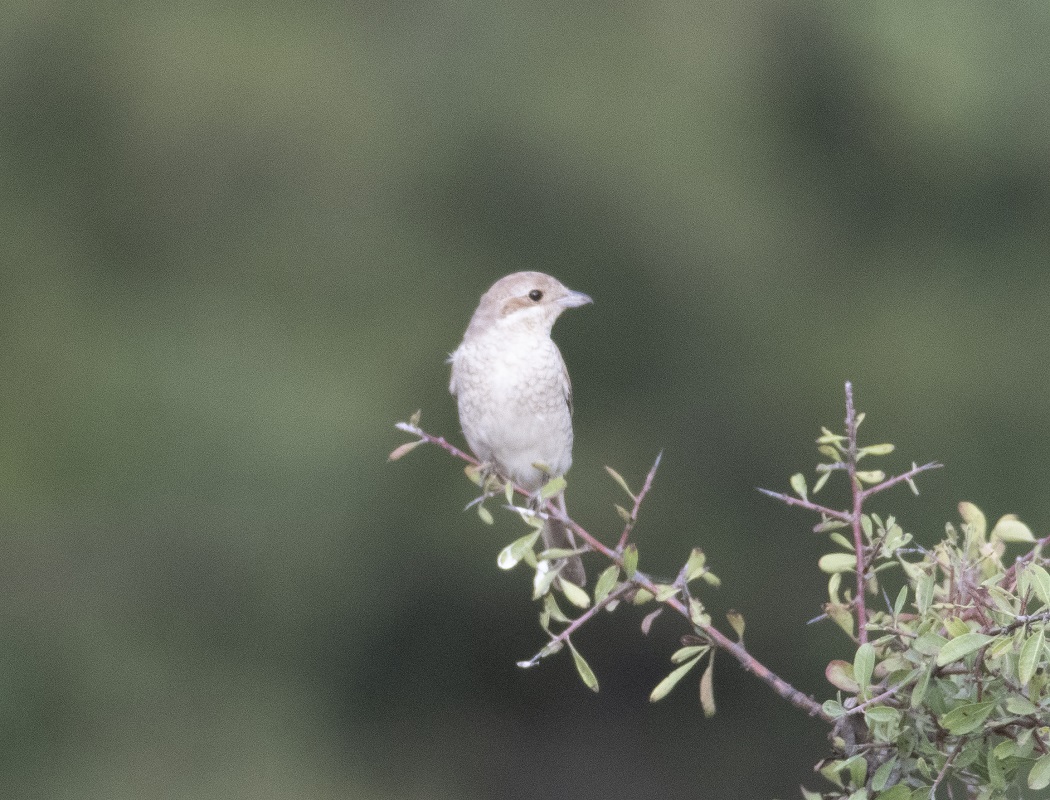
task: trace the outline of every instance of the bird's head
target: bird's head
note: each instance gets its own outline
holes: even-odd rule
[[[499,280],[483,295],[469,327],[479,331],[495,328],[550,331],[555,321],[564,310],[593,302],[589,295],[569,289],[556,279],[546,274],[532,271],[512,273]]]

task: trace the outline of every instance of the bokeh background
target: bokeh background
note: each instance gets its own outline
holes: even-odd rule
[[[827,698],[823,663],[850,650],[828,625],[806,625],[825,597],[812,521],[755,493],[812,468],[819,425],[841,425],[843,381],[854,380],[868,441],[895,441],[889,470],[936,458],[948,467],[881,503],[924,543],[934,541],[962,498],[1047,531],[1050,169],[1050,8],[1044,4],[696,2],[34,2],[6,3],[0,33],[0,309],[0,479],[4,546],[0,558],[0,795],[11,798],[188,798],[389,799],[794,797],[825,750],[824,731],[723,658],[715,671],[719,716],[703,719],[691,681],[656,706],[646,702],[682,629],[664,618],[643,638],[636,609],[601,618],[577,640],[602,682],[597,696],[581,686],[566,654],[525,672],[514,665],[542,645],[525,571],[499,572],[495,553],[523,529],[507,515],[491,529],[462,508],[474,496],[457,463],[432,447],[389,465],[385,456],[405,438],[392,425],[422,407],[424,427],[461,443],[445,366],[481,293],[500,275],[525,268],[549,271],[597,302],[565,316],[554,330],[575,380],[577,442],[569,503],[582,523],[611,539],[619,491],[601,468],[610,463],[637,485],[660,449],[665,459],[637,532],[644,568],[671,572],[700,545],[725,583],[705,596],[713,611],[741,610],[755,654],[802,690]]]

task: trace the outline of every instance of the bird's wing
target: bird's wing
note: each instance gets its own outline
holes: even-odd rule
[[[455,397],[457,394],[457,383],[456,379],[457,375],[457,358],[458,350],[450,354],[446,362],[451,364],[451,370],[449,388],[450,393]]]
[[[561,370],[564,396],[569,410],[570,417],[573,413],[572,388],[566,364],[562,358],[561,363]]]

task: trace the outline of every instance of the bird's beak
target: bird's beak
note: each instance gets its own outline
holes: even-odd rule
[[[581,292],[570,290],[567,294],[558,300],[558,303],[565,308],[572,308],[594,303],[591,297]]]

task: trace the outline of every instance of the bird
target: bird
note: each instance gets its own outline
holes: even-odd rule
[[[485,468],[534,494],[552,478],[564,476],[572,464],[572,386],[562,354],[550,335],[554,323],[565,310],[593,303],[591,296],[569,289],[556,279],[542,272],[522,271],[500,278],[483,294],[459,346],[451,355],[450,391],[456,398],[461,428],[471,450]],[[562,523],[548,517],[541,532],[546,548],[576,548],[572,532]],[[579,554],[561,560],[559,577],[582,587],[587,579]],[[555,497],[560,509],[565,510],[564,492]]]

